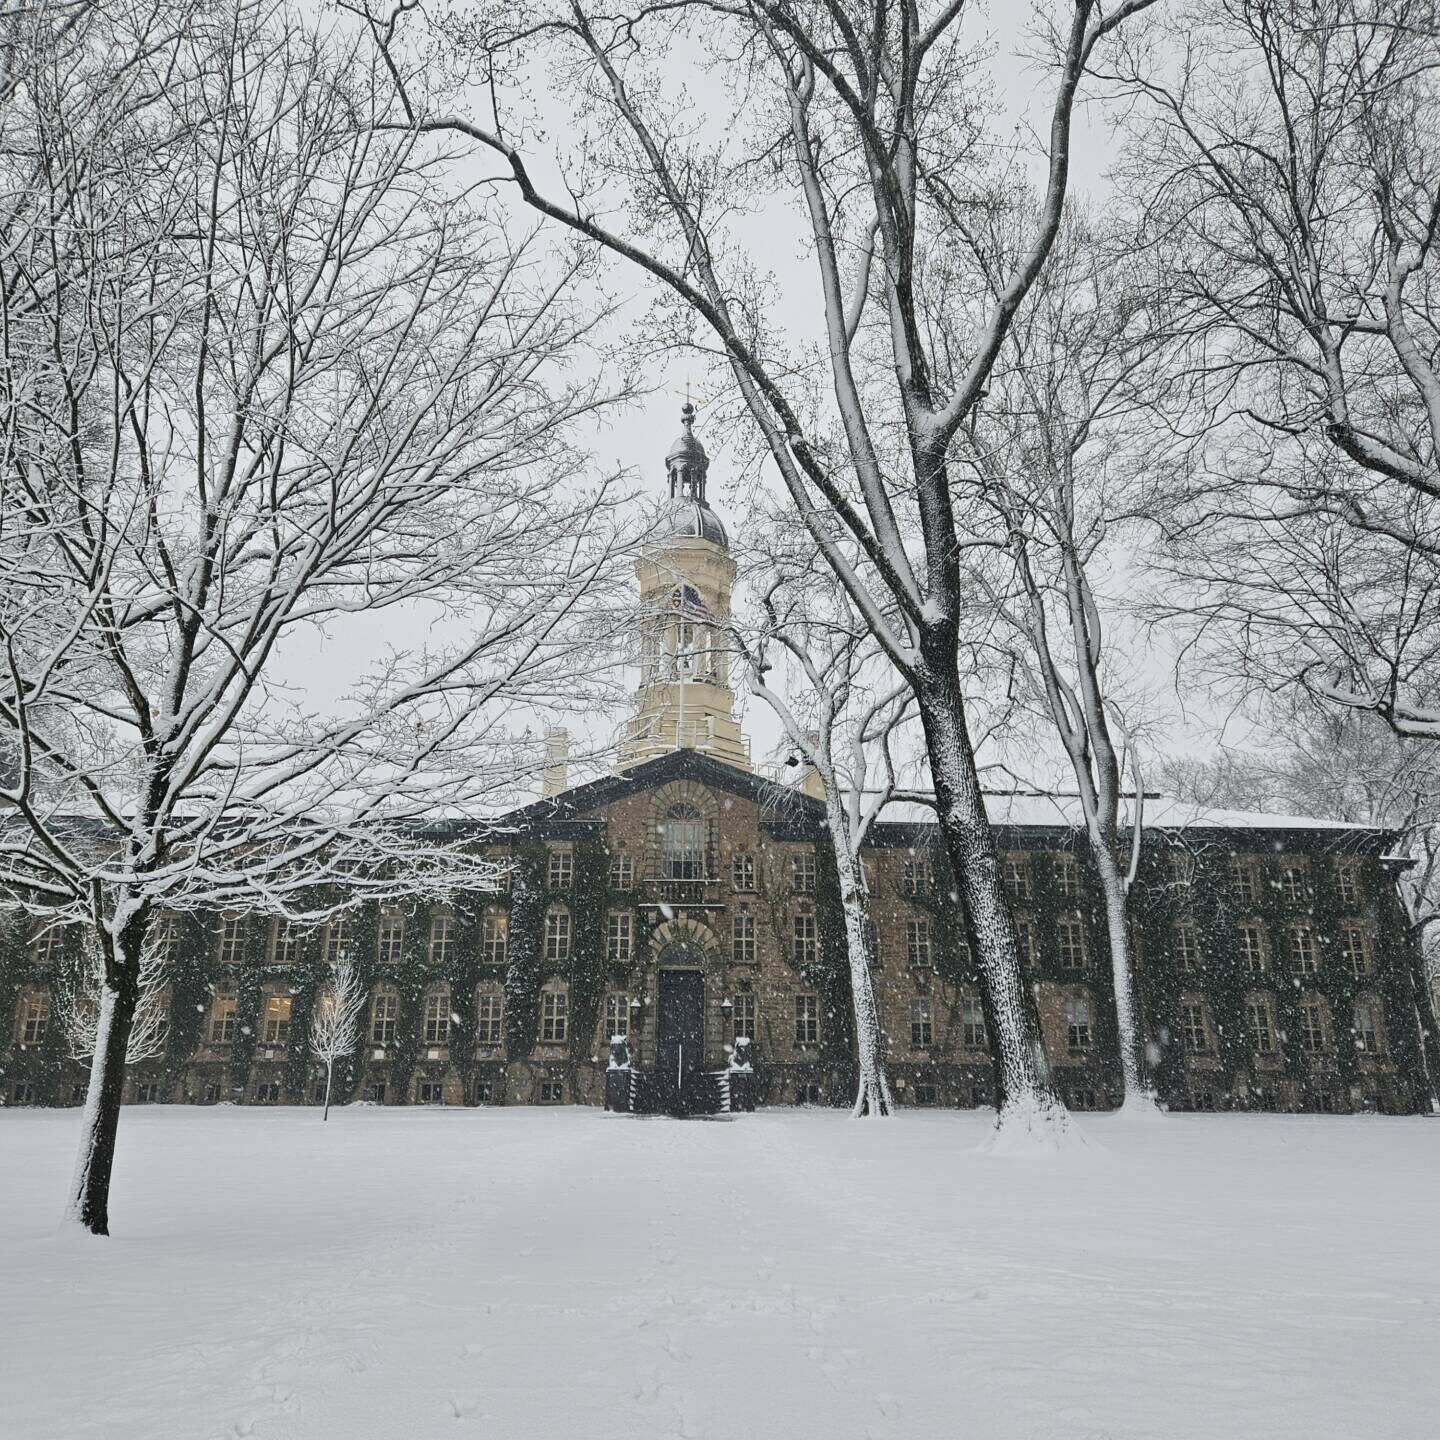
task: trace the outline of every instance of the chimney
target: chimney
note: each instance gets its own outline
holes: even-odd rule
[[[543,774],[542,797],[551,797],[563,793],[568,787],[569,734],[565,728],[551,727],[546,732],[545,768]]]

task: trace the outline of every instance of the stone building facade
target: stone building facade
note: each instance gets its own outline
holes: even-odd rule
[[[854,1091],[849,983],[835,872],[819,801],[751,773],[721,643],[734,573],[724,529],[705,500],[706,459],[688,415],[668,458],[671,525],[639,571],[649,616],[635,717],[626,728],[618,773],[556,792],[494,823],[472,827],[476,844],[507,865],[503,886],[440,905],[365,906],[332,925],[304,931],[246,914],[164,917],[168,1025],[160,1053],[131,1067],[130,1102],[319,1103],[325,1086],[308,1038],[331,956],[343,947],[356,958],[367,994],[359,1048],[336,1068],[335,1098],[391,1104],[601,1103],[611,1037],[625,1036],[636,1068],[653,1068],[680,1026],[697,1038],[705,1068],[723,1070],[738,1038],[750,1040],[759,1103],[848,1104]],[[1386,831],[1295,818],[1194,810],[1152,800],[1133,904],[1139,996],[1156,1086],[1171,1108],[1413,1112],[1429,1108],[1431,1088],[1418,1006],[1426,1004],[1418,954],[1407,935]],[[894,1089],[905,1105],[978,1106],[994,1101],[992,1057],[955,885],[927,814],[893,805],[875,825],[863,855],[871,923],[872,964]],[[1066,1103],[1084,1110],[1118,1102],[1119,1068],[1103,910],[1079,820],[1064,797],[996,795],[989,800],[1048,1057]],[[69,1056],[57,1009],[57,982],[78,959],[78,936],[17,921],[0,930],[0,1101],[9,1104],[79,1104],[87,1068]]]

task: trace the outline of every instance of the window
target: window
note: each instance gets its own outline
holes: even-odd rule
[[[210,1006],[208,1034],[210,1044],[228,1044],[233,1042],[237,1023],[238,1007],[238,998],[234,993],[226,992],[215,995]]]
[[[450,964],[454,955],[455,920],[453,916],[448,914],[437,914],[432,917],[430,930],[429,949],[431,964],[438,968],[444,968]]]
[[[222,918],[221,924],[218,957],[221,966],[233,966],[239,963],[243,948],[243,918],[236,916]]]
[[[805,1082],[796,1086],[796,1103],[803,1106],[819,1105],[824,1103],[822,1089],[818,1082]]]
[[[732,862],[732,887],[738,892],[753,892],[756,887],[756,878],[755,857],[751,853],[743,852],[734,855]]]
[[[1362,1054],[1377,1055],[1384,1052],[1384,1032],[1382,1003],[1376,999],[1364,998],[1355,1002],[1353,1013],[1354,1020],[1353,1029],[1356,1051]]]
[[[806,910],[794,916],[792,932],[793,941],[792,954],[795,965],[803,969],[812,966],[816,961],[818,953],[818,943],[815,913]]]
[[[819,1042],[819,997],[810,993],[794,996],[795,1032],[795,1042],[800,1045],[815,1044]]]
[[[633,916],[628,912],[611,912],[607,919],[607,961],[613,965],[626,965],[631,962],[633,954]]]
[[[660,826],[662,877],[668,880],[697,880],[704,878],[705,822],[699,811],[692,806],[682,804],[671,807]]]
[[[272,924],[271,947],[271,963],[276,966],[290,967],[295,965],[299,957],[300,934],[297,926],[287,919],[277,918]]]
[[[476,1004],[476,1040],[478,1045],[488,1047],[499,1046],[503,1041],[503,996],[498,991],[477,991]]]
[[[347,922],[342,918],[336,918],[326,926],[324,940],[324,955],[327,966],[333,968],[348,948]]]
[[[397,1028],[399,999],[397,993],[387,992],[377,992],[372,1001],[370,1034],[372,1045],[388,1045],[395,1041]]]
[[[474,1102],[478,1105],[489,1105],[494,1103],[495,1084],[491,1079],[480,1078],[475,1081],[473,1087]]]
[[[1072,1052],[1082,1052],[1090,1050],[1093,1045],[1092,1020],[1090,1002],[1086,999],[1072,999],[1064,1001],[1067,1047]]]
[[[978,1050],[986,1049],[988,1044],[983,1011],[980,1000],[972,995],[962,999],[960,1009],[961,1033],[962,1043],[967,1049]]]
[[[1172,850],[1167,854],[1166,861],[1168,878],[1171,885],[1179,887],[1188,886],[1193,883],[1195,870],[1194,858],[1189,852],[1181,850]]]
[[[574,861],[573,850],[568,847],[551,848],[548,855],[547,880],[549,888],[553,890],[567,890],[572,886]]]
[[[1206,1054],[1210,1052],[1209,1034],[1203,1002],[1191,1001],[1180,1004],[1179,1018],[1182,1042],[1185,1052],[1193,1054]]]
[[[928,920],[913,920],[906,920],[906,944],[908,964],[913,968],[928,969],[932,966],[932,946],[930,925]]]
[[[1322,1054],[1328,1050],[1326,1034],[1324,1003],[1319,997],[1312,996],[1303,999],[1300,1005],[1300,1036],[1302,1050],[1310,1054]]]
[[[629,998],[625,993],[611,992],[606,995],[605,1007],[606,1039],[624,1038],[629,1036]]]
[[[45,925],[37,931],[31,943],[32,961],[38,965],[49,965],[59,960],[61,953],[64,927],[54,923]]]
[[[609,882],[612,889],[627,891],[633,887],[633,857],[627,853],[620,853],[611,857],[609,872]]]
[[[913,997],[910,1003],[911,1044],[913,1048],[925,1048],[933,1045],[934,1037],[931,1001],[926,997]]]
[[[38,1044],[45,1037],[50,1015],[50,997],[47,991],[30,991],[26,995],[20,1009],[18,1030],[21,1043],[28,1045]]]
[[[1247,998],[1245,1012],[1247,1028],[1253,1050],[1258,1055],[1273,1055],[1276,1051],[1276,1033],[1272,1004],[1268,996],[1252,996]]]
[[[1039,964],[1037,935],[1034,922],[1027,917],[1016,917],[1015,921],[1018,953],[1022,965],[1034,969]]]
[[[931,888],[930,864],[926,861],[917,858],[905,861],[902,876],[902,892],[911,896],[928,894]]]
[[[429,1045],[445,1045],[449,1043],[451,1016],[450,991],[446,988],[426,995],[424,1002],[423,1027],[423,1041]]]
[[[568,993],[564,991],[546,991],[542,993],[541,1028],[541,1043],[554,1044],[566,1043],[568,1037]]]
[[[1306,897],[1305,871],[1302,867],[1294,865],[1283,866],[1280,875],[1280,889],[1285,899],[1291,903],[1302,903]]]
[[[18,1081],[12,1084],[10,1104],[15,1105],[26,1105],[34,1103],[34,1090],[31,1083],[24,1081]]]
[[[732,916],[732,960],[737,963],[754,963],[757,957],[756,930],[754,916],[744,913]]]
[[[1079,865],[1075,857],[1067,854],[1057,855],[1055,862],[1057,887],[1061,896],[1067,899],[1078,899],[1081,894]]]
[[[1230,862],[1231,884],[1235,899],[1239,904],[1248,906],[1256,903],[1258,892],[1255,869],[1250,861],[1236,856]]]
[[[733,1003],[732,1018],[733,1031],[732,1040],[753,1040],[756,1032],[756,997],[752,994],[741,993],[735,996]]]
[[[1268,967],[1267,951],[1263,927],[1257,923],[1247,921],[1238,927],[1239,948],[1242,961],[1249,973],[1264,973]]]
[[[539,1104],[564,1104],[564,1088],[563,1081],[557,1080],[541,1080],[538,1086],[537,1098]]]
[[[252,1103],[263,1105],[273,1105],[280,1103],[280,1086],[278,1082],[263,1082],[256,1085]]]
[[[493,965],[504,965],[507,959],[508,939],[508,915],[503,912],[488,911],[482,916],[482,958],[485,963]]]
[[[1087,963],[1087,948],[1084,922],[1079,916],[1060,918],[1057,924],[1057,944],[1060,969],[1074,972],[1083,970]]]
[[[1356,978],[1371,974],[1372,961],[1369,936],[1363,923],[1358,921],[1345,921],[1341,927],[1341,951],[1348,973]]]
[[[1005,856],[1003,863],[1003,881],[1005,890],[1011,899],[1022,900],[1030,899],[1032,895],[1029,867],[1026,861],[1018,856]]]
[[[1360,874],[1359,863],[1353,860],[1342,860],[1337,862],[1336,870],[1337,886],[1341,903],[1347,906],[1358,906],[1361,902]]]
[[[1301,975],[1315,975],[1319,969],[1319,954],[1314,934],[1309,925],[1304,923],[1291,925],[1288,931],[1292,972]]]
[[[798,893],[814,894],[816,886],[816,859],[813,852],[793,855],[791,861],[792,889]]]
[[[568,960],[571,953],[571,916],[567,909],[555,909],[547,912],[545,919],[545,960],[551,964],[561,963]]]
[[[1186,919],[1177,922],[1174,928],[1177,966],[1181,972],[1193,972],[1199,969],[1201,960],[1198,933],[1193,920]]]
[[[443,1082],[436,1080],[419,1080],[417,1084],[417,1103],[424,1105],[438,1105],[444,1103],[444,1089]]]
[[[293,996],[271,994],[266,998],[262,1021],[262,1041],[267,1046],[284,1045],[289,1039],[293,1009]]]
[[[404,933],[404,917],[396,911],[381,913],[377,933],[377,958],[382,965],[398,965],[401,959]]]
[[[938,1102],[938,1088],[935,1084],[927,1082],[917,1082],[913,1088],[913,1103],[918,1106],[935,1106]]]

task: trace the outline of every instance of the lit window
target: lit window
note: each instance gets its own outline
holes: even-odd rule
[[[1251,905],[1256,903],[1258,892],[1254,867],[1249,860],[1236,857],[1230,861],[1230,871],[1232,887],[1236,901],[1242,905]]]
[[[1252,996],[1246,1000],[1246,1022],[1253,1050],[1259,1055],[1270,1055],[1275,1053],[1275,1028],[1272,1007],[1269,998],[1264,996]]]
[[[633,916],[628,912],[610,912],[607,921],[607,961],[611,964],[620,965],[629,964],[633,954]]]
[[[289,995],[272,995],[266,999],[262,1022],[263,1043],[267,1045],[281,1045],[288,1041],[293,1010],[293,998]]]
[[[756,878],[755,857],[749,853],[737,853],[732,859],[732,887],[739,892],[753,892],[756,887]]]
[[[573,852],[569,847],[551,849],[549,852],[547,877],[549,888],[553,890],[570,889],[573,879],[573,869],[574,861]]]
[[[1238,936],[1241,957],[1248,973],[1262,973],[1268,968],[1266,944],[1263,928],[1259,924],[1248,922],[1238,926]]]
[[[1328,1048],[1326,1034],[1325,1014],[1323,1001],[1316,997],[1310,997],[1303,1000],[1300,1005],[1300,1034],[1302,1050],[1312,1054],[1325,1053]]]
[[[376,1045],[387,1045],[394,1042],[397,1028],[399,996],[390,992],[379,992],[374,997],[372,1003],[370,1035],[372,1043]]]
[[[1356,921],[1346,921],[1341,928],[1341,950],[1349,975],[1360,977],[1370,974],[1372,967],[1372,962],[1369,936],[1363,923]]]
[[[962,1042],[966,1049],[983,1050],[988,1046],[983,1010],[980,1000],[974,996],[967,996],[961,1002],[960,1011],[961,1033]]]
[[[816,918],[813,912],[803,911],[794,917],[792,932],[792,955],[795,965],[803,969],[811,966],[815,963],[818,953],[818,944]]]
[[[908,963],[911,967],[927,969],[932,966],[932,948],[930,924],[927,920],[913,920],[906,920],[906,942]]]
[[[1027,862],[1019,856],[1005,856],[1003,863],[1003,881],[1005,890],[1011,899],[1023,900],[1031,898],[1032,892],[1030,873]]]
[[[486,912],[482,918],[482,957],[485,963],[493,965],[505,965],[507,957],[508,935],[508,917],[504,912]]]
[[[794,996],[795,1030],[795,1040],[797,1044],[814,1044],[819,1042],[819,998],[811,993]]]
[[[1183,972],[1194,972],[1200,968],[1201,958],[1197,928],[1192,920],[1183,920],[1176,923],[1175,930],[1176,953],[1178,969]]]
[[[662,878],[668,880],[698,880],[704,878],[706,827],[703,817],[693,806],[682,804],[671,807],[660,826]]]
[[[285,967],[293,966],[299,958],[300,933],[298,927],[287,919],[278,918],[273,922],[271,942],[271,963],[276,966]]]
[[[571,917],[568,910],[558,909],[547,912],[545,919],[545,957],[547,962],[553,964],[567,961],[571,953]]]
[[[1073,971],[1083,970],[1087,963],[1087,950],[1084,921],[1077,916],[1061,918],[1057,923],[1057,941],[1059,965],[1062,970]]]
[[[44,1037],[48,1026],[51,1004],[48,991],[29,991],[20,1009],[19,1037],[22,1043],[28,1045],[38,1044]]]
[[[622,853],[612,856],[610,864],[610,888],[618,890],[631,890],[633,883],[633,859],[631,855]]]
[[[398,965],[402,955],[404,928],[403,916],[397,912],[384,912],[380,918],[377,933],[377,958],[381,965]]]
[[[1384,1053],[1384,1031],[1381,1002],[1369,998],[1356,1001],[1354,1008],[1354,1032],[1356,1049],[1359,1053],[1374,1055]]]
[[[219,963],[223,966],[232,966],[238,964],[241,958],[243,947],[243,918],[236,916],[222,918],[220,931],[219,952]]]
[[[933,1045],[934,1038],[931,1002],[927,997],[913,997],[910,1004],[911,1044],[914,1048],[924,1048]]]
[[[1319,969],[1319,953],[1314,933],[1307,924],[1296,924],[1289,927],[1288,934],[1289,940],[1292,972],[1301,975],[1315,975]]]
[[[543,1043],[554,1044],[564,1043],[568,1037],[568,993],[561,991],[545,991],[542,995],[541,1030],[540,1038]]]
[[[814,853],[810,852],[791,856],[792,889],[798,893],[814,894],[816,886],[816,859]]]
[[[488,1047],[499,1046],[503,1040],[503,995],[494,991],[481,991],[476,994],[476,1036],[477,1044]]]
[[[432,917],[429,946],[431,964],[438,968],[448,967],[453,957],[455,925],[454,917],[448,914],[439,914]]]
[[[1073,1052],[1088,1051],[1093,1045],[1091,1009],[1089,1001],[1085,999],[1071,999],[1065,1001],[1066,1036],[1068,1049]]]
[[[1210,1052],[1209,1034],[1203,1002],[1185,1002],[1180,1005],[1180,1028],[1183,1047],[1189,1054],[1205,1054]]]
[[[236,1029],[238,1009],[238,998],[232,993],[220,993],[213,998],[209,1015],[209,1040],[211,1044],[228,1044],[233,1041]]]
[[[606,995],[605,1018],[607,1039],[622,1038],[629,1037],[629,996],[619,992],[612,992]]]
[[[756,1032],[756,997],[752,994],[741,993],[734,997],[731,1020],[733,1029],[732,1040],[754,1040]]]
[[[754,916],[747,914],[738,914],[732,917],[732,959],[737,963],[753,963],[757,957],[756,929]]]
[[[930,864],[922,859],[905,860],[902,876],[902,891],[907,895],[924,895],[929,893],[931,886]]]
[[[423,1039],[426,1044],[437,1045],[448,1044],[451,1020],[451,1007],[449,990],[445,989],[427,995],[424,1002]]]
[[[1351,860],[1337,862],[1337,886],[1341,902],[1347,906],[1358,906],[1361,902],[1360,874],[1358,862]]]

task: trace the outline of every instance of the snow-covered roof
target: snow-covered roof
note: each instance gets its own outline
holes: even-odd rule
[[[1161,795],[1145,799],[1143,823],[1150,828],[1177,829],[1189,828],[1307,830],[1378,832],[1381,827],[1303,816],[1200,805]],[[1083,827],[1084,819],[1079,798],[1075,794],[994,792],[985,794],[986,812],[994,825]],[[933,807],[917,799],[888,802],[880,817],[886,821],[902,823],[927,823],[936,820]],[[1125,799],[1121,808],[1121,826],[1128,825],[1134,801]]]

